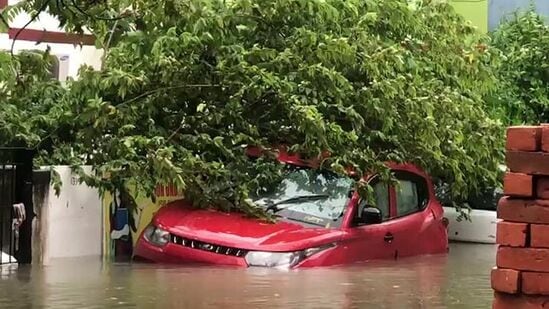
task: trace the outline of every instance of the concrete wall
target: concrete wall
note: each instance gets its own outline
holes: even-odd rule
[[[79,184],[78,177],[72,173],[69,166],[55,166],[54,168],[60,176],[63,184],[59,196],[56,196],[51,180],[49,167],[44,167],[40,170],[34,172],[33,184],[34,212],[37,216],[33,221],[33,264],[50,265],[60,258],[87,257],[124,258],[129,257],[139,235],[149,223],[155,212],[168,202],[182,198],[182,194],[178,193],[173,186],[158,186],[156,192],[157,198],[154,203],[150,198],[136,192],[132,192],[135,196],[133,201],[137,208],[133,210],[125,209],[126,205],[118,198],[115,204],[112,195],[108,193],[101,197],[98,191],[83,184]],[[116,228],[116,222],[120,222],[124,225],[129,225],[129,229]],[[91,173],[91,167],[84,167],[87,173]]]
[[[78,177],[72,173],[69,166],[56,166],[55,169],[60,176],[63,183],[59,196],[56,196],[53,188],[45,176],[35,177],[34,193],[35,197],[35,212],[37,216],[34,223],[33,248],[33,262],[48,265],[52,259],[74,257],[93,256],[100,257],[102,253],[102,202],[97,190],[89,187],[84,184],[79,184]],[[87,167],[87,173],[91,169]]]

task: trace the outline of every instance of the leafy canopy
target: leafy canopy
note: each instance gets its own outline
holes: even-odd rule
[[[61,108],[51,117],[57,124],[53,133],[42,135],[41,148],[46,163],[93,164],[99,174],[87,177],[89,183],[109,190],[132,183],[151,195],[157,182],[173,182],[199,205],[216,205],[225,209],[238,209],[254,215],[262,213],[246,200],[250,192],[280,176],[280,167],[268,158],[251,163],[244,154],[244,145],[263,145],[287,144],[294,150],[313,156],[328,150],[332,155],[323,165],[339,173],[348,165],[362,172],[386,172],[385,161],[410,161],[422,166],[438,179],[452,183],[454,197],[464,197],[470,192],[495,183],[497,166],[501,159],[502,130],[499,123],[490,119],[484,110],[483,97],[494,89],[495,81],[490,65],[494,52],[448,4],[438,1],[372,0],[279,0],[273,1],[223,0],[116,0],[97,2],[66,0],[46,3],[46,10],[59,16],[68,29],[78,31],[86,27],[98,36],[98,45],[108,48],[103,69],[99,71],[83,68],[77,81],[70,82],[61,98],[54,97]],[[44,0],[26,1],[19,9],[38,10],[44,5]],[[40,106],[49,96],[34,100]]]
[[[502,25],[492,34],[493,46],[500,50],[504,57],[497,69],[497,73],[501,81],[499,95],[495,101],[494,108],[506,122],[513,124],[549,122],[549,26],[544,19],[533,10],[523,13],[516,13],[513,19]]]
[[[65,96],[66,91],[59,82],[53,79],[51,74],[52,58],[48,52],[34,51],[24,51],[12,57],[8,52],[0,51],[0,146],[32,146],[40,142],[56,124],[58,120],[68,107],[61,99]]]

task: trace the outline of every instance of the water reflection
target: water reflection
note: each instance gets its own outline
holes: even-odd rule
[[[489,282],[489,272],[495,260],[495,245],[481,245],[452,244],[450,254],[362,264],[348,267],[324,268],[296,271],[282,271],[257,269],[163,266],[139,264],[102,264],[96,260],[71,260],[59,261],[48,267],[20,268],[16,271],[3,270],[0,279],[0,308],[219,308],[267,307],[272,308],[489,308],[492,297]]]

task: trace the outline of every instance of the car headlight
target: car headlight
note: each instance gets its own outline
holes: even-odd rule
[[[143,232],[143,236],[145,240],[153,245],[158,246],[160,247],[165,245],[169,242],[170,236],[169,232],[157,227],[153,225],[149,225]]]
[[[274,252],[252,251],[248,252],[245,257],[246,262],[248,266],[271,267],[278,267],[289,268],[294,266],[308,257],[319,252],[332,247],[336,244],[329,244],[323,246],[311,248],[306,249],[301,251],[287,252]]]

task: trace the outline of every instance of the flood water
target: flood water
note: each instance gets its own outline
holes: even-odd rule
[[[495,261],[496,246],[453,243],[448,255],[407,258],[396,261],[372,262],[351,266],[290,271],[282,271],[270,269],[252,269],[186,266],[187,267],[145,264],[110,264],[88,259],[68,260],[59,260],[46,267],[21,267],[11,270],[5,267],[1,270],[0,285],[0,308],[233,308],[490,308],[493,296],[488,278]]]

